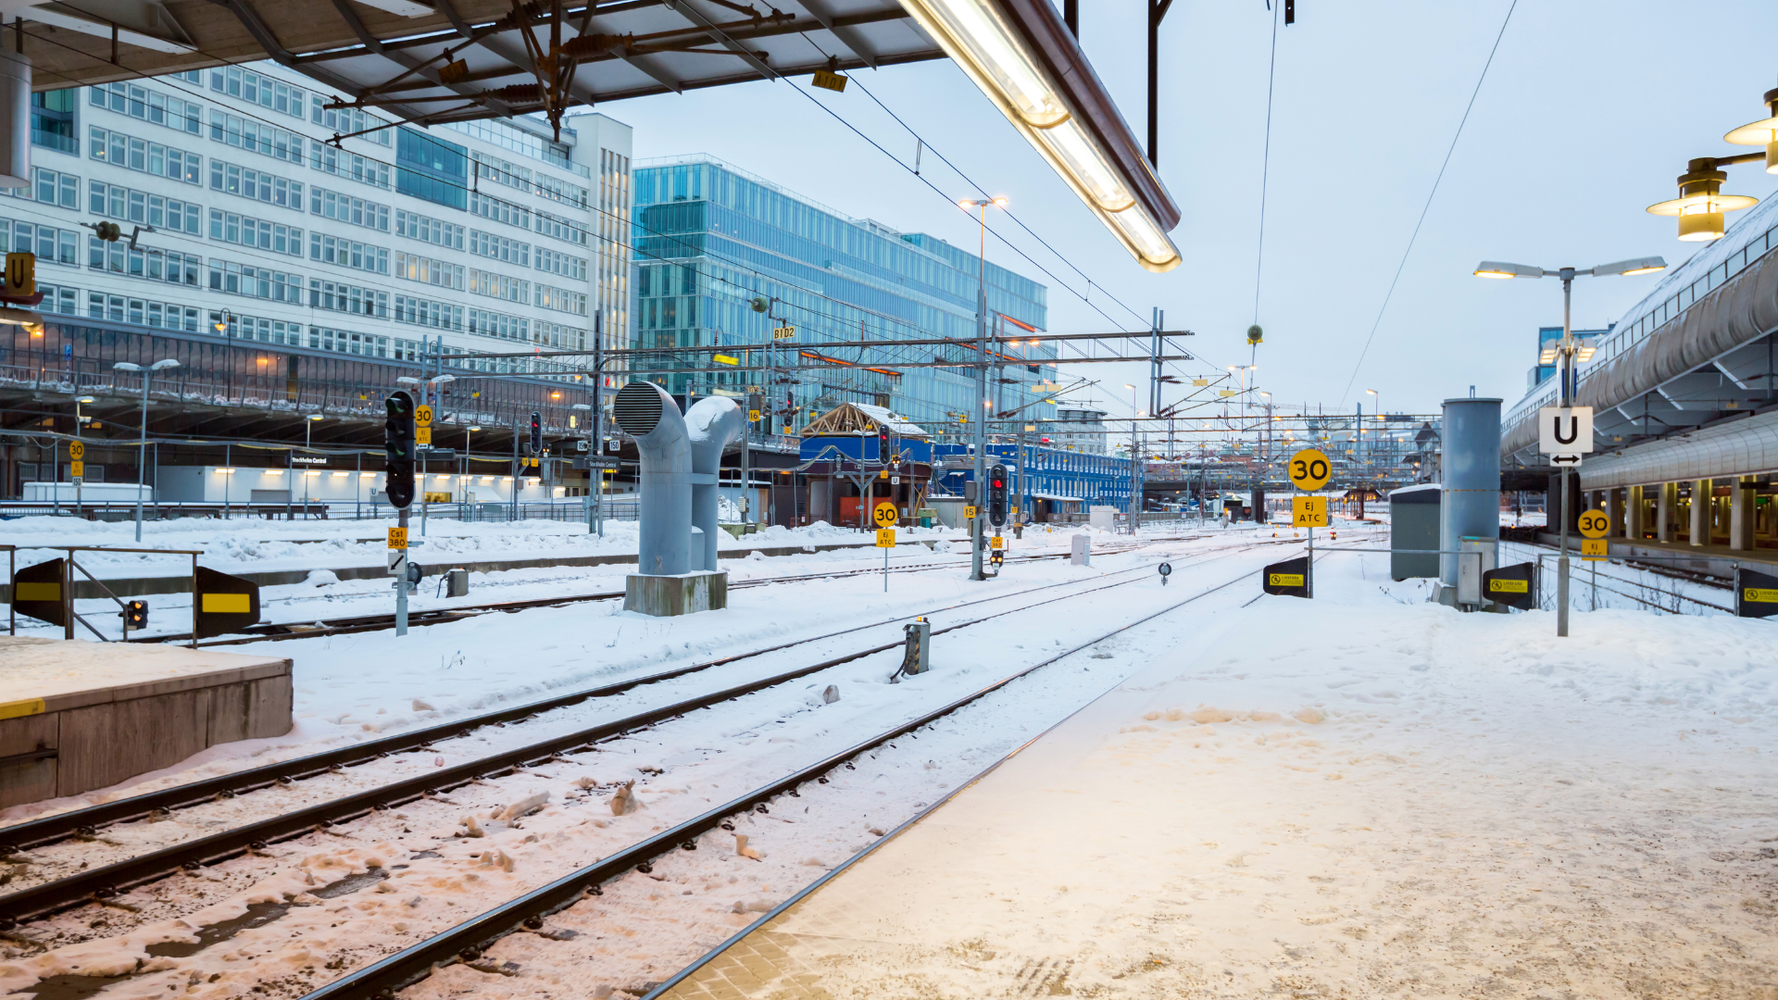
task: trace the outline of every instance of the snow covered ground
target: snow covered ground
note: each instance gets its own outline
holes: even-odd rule
[[[1778,672],[1769,623],[1612,610],[1574,615],[1571,639],[1554,638],[1554,614],[1462,615],[1418,600],[1419,585],[1380,581],[1387,556],[1334,555],[1322,560],[1315,602],[1267,597],[1154,648],[1147,664],[1116,690],[772,924],[758,939],[790,954],[774,967],[784,978],[741,995],[958,998],[1051,992],[1108,997],[1769,997],[1778,978],[1778,798]],[[729,983],[715,967],[672,992],[677,999],[718,995]]]

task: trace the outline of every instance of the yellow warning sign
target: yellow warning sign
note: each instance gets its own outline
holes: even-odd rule
[[[74,461],[79,461],[83,459],[86,449],[84,442],[77,440],[69,442],[69,458]]]
[[[417,428],[427,428],[433,423],[434,415],[433,409],[430,405],[422,404],[415,409],[415,424]]]
[[[251,595],[243,593],[203,593],[200,609],[205,613],[216,614],[244,614],[251,613]]]
[[[1583,560],[1598,561],[1608,559],[1608,541],[1602,537],[1583,539],[1581,543],[1581,553]]]
[[[1529,593],[1529,581],[1522,579],[1498,578],[1489,580],[1489,592],[1510,593]]]
[[[966,519],[975,519],[977,516],[977,509],[974,505],[964,507],[964,515]]]
[[[876,531],[876,547],[891,548],[895,546],[895,530],[892,528],[881,528]]]
[[[1325,527],[1329,526],[1328,498],[1320,496],[1293,496],[1292,501],[1293,527]]]
[[[1758,603],[1778,603],[1778,589],[1744,588],[1744,601]],[[25,585],[21,585],[21,600],[25,599],[22,595],[22,590]]]
[[[1608,534],[1610,526],[1610,517],[1605,511],[1596,509],[1582,512],[1578,519],[1578,527],[1581,534],[1588,539],[1602,539]]]
[[[408,529],[404,527],[390,527],[388,531],[388,550],[404,550],[408,548]]]
[[[417,444],[429,446],[432,444],[432,428],[429,426],[418,426],[415,432],[415,439]]]
[[[61,598],[61,585],[56,582],[39,582],[21,581],[16,584],[15,591],[16,601],[23,602],[39,601],[44,602],[59,602]]]
[[[898,510],[895,504],[889,501],[881,501],[873,509],[873,518],[878,528],[891,528],[895,526],[898,520]]]
[[[1319,490],[1325,486],[1331,475],[1331,467],[1327,456],[1319,450],[1311,448],[1299,451],[1292,456],[1287,466],[1287,474],[1291,481],[1297,488],[1307,491]]]
[[[84,477],[84,462],[76,460],[70,463],[70,476],[75,479],[80,479]]]
[[[1305,587],[1305,578],[1304,574],[1272,573],[1268,575],[1268,584],[1275,587]]]

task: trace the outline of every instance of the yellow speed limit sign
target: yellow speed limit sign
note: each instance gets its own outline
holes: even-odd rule
[[[83,460],[86,449],[84,443],[78,440],[74,440],[69,443],[68,453],[71,460],[76,461]]]
[[[1605,511],[1593,509],[1582,512],[1578,519],[1578,528],[1583,537],[1589,539],[1602,539],[1609,533],[1610,525],[1610,517]]]
[[[1330,478],[1331,470],[1329,460],[1325,454],[1316,449],[1304,449],[1293,455],[1288,464],[1287,471],[1290,481],[1298,488],[1305,491],[1315,491],[1324,487]]]
[[[416,427],[421,428],[430,427],[434,419],[434,413],[433,408],[429,405],[419,405],[415,411],[415,423]]]
[[[876,524],[879,528],[893,528],[898,520],[898,510],[895,504],[889,501],[883,501],[876,504],[873,510],[873,517]]]
[[[1298,527],[1329,527],[1328,498],[1318,496],[1297,496],[1292,498],[1292,525]]]

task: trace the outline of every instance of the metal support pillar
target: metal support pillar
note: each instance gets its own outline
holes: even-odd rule
[[[1702,547],[1710,541],[1712,490],[1712,481],[1706,479],[1692,480],[1691,487],[1692,496],[1689,511],[1688,544],[1693,547]]]
[[[1147,40],[1148,44],[1147,59],[1147,151],[1152,166],[1158,169],[1158,110],[1159,28],[1173,0],[1148,0]]]
[[[1658,485],[1659,492],[1656,504],[1656,537],[1659,542],[1669,543],[1674,541],[1675,529],[1675,510],[1677,498],[1677,482],[1666,482]]]

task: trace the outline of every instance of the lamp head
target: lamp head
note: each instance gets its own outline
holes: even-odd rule
[[[1667,268],[1664,259],[1658,256],[1652,256],[1619,261],[1594,267],[1591,272],[1596,276],[1624,275],[1626,276],[1657,272]]]
[[[482,428],[477,425],[473,425],[469,427],[468,426],[467,430],[473,432],[479,432]]]
[[[1724,140],[1732,144],[1766,147],[1765,168],[1767,173],[1778,173],[1778,88],[1766,92],[1763,99],[1768,111],[1768,117],[1744,125],[1725,134]]]
[[[1474,276],[1496,279],[1508,279],[1517,277],[1540,278],[1546,274],[1545,269],[1537,267],[1498,261],[1482,261],[1473,272]]]
[[[1725,213],[1750,207],[1758,202],[1758,198],[1721,194],[1720,187],[1727,174],[1719,169],[1716,158],[1705,157],[1689,160],[1687,171],[1676,178],[1681,197],[1649,206],[1646,210],[1652,214],[1678,217],[1678,239],[1689,242],[1705,242],[1721,238],[1726,230]]]
[[[151,370],[158,371],[182,366],[179,361],[172,359],[164,359],[153,363],[150,367]]]
[[[141,366],[133,363],[123,362],[114,363],[114,370],[118,370],[136,372],[143,370]]]
[[[96,401],[94,397],[88,395],[84,396],[81,396],[76,399],[76,403],[87,404],[93,403]]]

